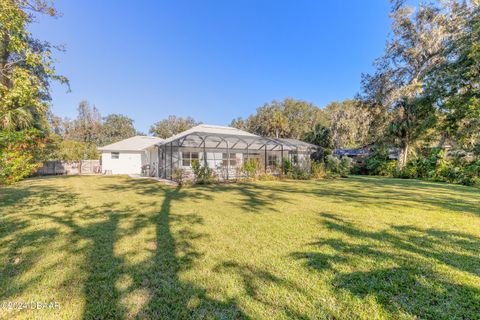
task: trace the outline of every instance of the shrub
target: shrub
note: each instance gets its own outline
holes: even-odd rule
[[[272,163],[267,167],[268,171],[273,172],[271,173],[276,173],[281,171],[281,166],[279,161],[275,161]]]
[[[404,169],[398,173],[397,177],[408,178],[415,178],[441,182],[445,182],[468,185],[472,186],[479,185],[480,178],[480,162],[478,161],[468,162],[464,156],[458,154],[452,158],[447,159],[443,150],[433,149],[426,155],[421,155],[414,159],[408,162]]]
[[[172,173],[172,179],[178,183],[179,185],[183,185],[185,181],[186,177],[185,172],[185,170],[181,168],[175,168]]]
[[[369,172],[366,166],[366,159],[363,159],[358,162],[352,163],[351,173],[355,175],[368,175],[369,173]]]
[[[307,180],[311,178],[311,174],[310,173],[299,166],[295,165],[297,166],[293,166],[292,169],[287,175],[289,178],[297,180]]]
[[[387,176],[392,176],[402,178],[411,178],[468,185],[480,185],[480,160],[474,161],[469,161],[465,152],[457,152],[447,158],[444,150],[437,148],[428,149],[424,150],[413,159],[409,161],[401,171],[397,171],[396,166],[397,162],[388,159],[388,149],[382,146],[377,146],[374,150],[373,154],[366,160],[366,168],[369,174]]]
[[[215,176],[212,169],[205,165],[202,166],[198,160],[193,160],[192,163],[192,169],[195,179],[195,183],[200,184],[209,184],[215,182]]]
[[[319,161],[313,161],[311,165],[311,174],[312,178],[317,179],[322,179],[326,177],[327,175],[327,173],[326,168],[324,163]]]
[[[394,175],[395,177],[409,179],[413,179],[417,178],[417,170],[416,166],[412,165],[411,163],[407,163],[403,169],[399,171],[396,171]]]
[[[351,167],[352,163],[351,159],[345,156],[340,159],[334,156],[330,155],[325,158],[326,159],[325,163],[327,171],[333,175],[337,175],[343,177],[347,177],[350,172]]]
[[[293,168],[293,164],[292,163],[289,159],[285,158],[283,160],[282,170],[284,175],[288,175],[291,172]]]
[[[350,172],[352,165],[352,161],[349,157],[345,156],[341,158],[340,164],[340,168],[339,174],[343,177],[347,177]]]
[[[336,157],[331,155],[327,155],[325,159],[325,165],[327,170],[332,173],[337,173],[340,169],[340,159],[339,159]]]
[[[247,178],[252,178],[252,179],[256,177],[257,173],[258,166],[258,162],[254,159],[248,159],[242,163],[242,169]]]
[[[374,147],[372,154],[367,158],[365,163],[366,171],[371,175],[378,175],[382,176],[393,177],[397,175],[396,169],[397,165],[397,161],[389,159],[389,149],[383,145],[379,145]]]
[[[460,167],[455,167],[457,168],[456,172],[457,174],[456,179],[456,183],[458,183],[471,186],[480,186],[480,160],[478,160],[473,162],[467,163]]]
[[[12,132],[0,131],[0,184],[12,184],[23,179],[32,174],[39,168],[40,164],[38,161],[45,147],[45,141],[42,137],[39,131],[33,129],[16,132]]]
[[[395,177],[397,174],[397,161],[395,160],[391,160],[384,162],[379,166],[377,168],[377,173],[375,174],[388,177]]]
[[[422,155],[417,156],[416,158],[408,162],[405,167],[398,175],[401,177],[408,178],[433,179],[439,176],[437,172],[445,163],[445,154],[443,150],[437,148],[433,148]]]

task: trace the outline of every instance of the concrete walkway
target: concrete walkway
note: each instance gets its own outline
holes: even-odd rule
[[[175,186],[179,184],[178,183],[174,181],[166,179],[161,178],[153,177],[142,176],[138,174],[129,174],[129,177],[133,179],[148,179],[153,180],[164,183],[164,184],[173,185]]]

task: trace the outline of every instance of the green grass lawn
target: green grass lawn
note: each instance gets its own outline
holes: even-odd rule
[[[72,176],[31,179],[0,190],[0,302],[25,301],[60,302],[60,309],[30,310],[0,310],[0,318],[129,319],[386,319],[480,319],[480,189],[408,180],[362,177],[314,182],[268,182],[176,188],[147,180],[135,180],[125,177],[78,177]]]

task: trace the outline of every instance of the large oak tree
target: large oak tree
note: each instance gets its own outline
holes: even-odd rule
[[[451,34],[448,25],[451,21],[448,8],[433,4],[421,4],[417,10],[406,5],[404,0],[393,1],[393,8],[391,13],[392,23],[392,36],[387,43],[384,55],[375,62],[376,70],[373,74],[363,76],[362,84],[365,101],[374,107],[383,109],[382,115],[386,119],[384,133],[400,150],[398,166],[401,170],[405,165],[412,147],[435,125],[436,117],[436,109],[434,97],[424,94],[425,82],[431,70],[436,66],[444,62],[446,58],[443,53],[445,44]]]

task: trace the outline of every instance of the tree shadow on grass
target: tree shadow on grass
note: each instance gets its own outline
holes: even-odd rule
[[[465,193],[474,196],[478,196],[480,193],[480,189],[473,187],[443,182],[435,182],[416,179],[391,178],[376,176],[370,176],[352,175],[347,178],[353,182],[382,188],[385,184],[392,186],[407,190],[413,187],[418,190],[422,190],[430,192],[433,187],[437,193],[443,196],[454,195],[457,193]]]
[[[237,185],[229,186],[230,188],[223,191],[232,191],[232,189],[238,194],[242,196],[240,208],[248,212],[261,213],[267,210],[275,212],[280,212],[278,208],[278,203],[291,203],[291,199],[284,194],[271,189],[261,188],[258,184],[252,183],[242,183]],[[238,201],[232,201],[232,205],[238,205]]]
[[[194,245],[195,241],[208,236],[195,230],[194,226],[203,224],[202,218],[195,213],[185,212],[172,212],[172,204],[186,200],[195,202],[209,200],[209,195],[196,189],[187,191],[144,181],[125,180],[121,185],[108,185],[103,187],[102,192],[116,194],[123,192],[136,193],[142,196],[158,196],[158,200],[138,201],[132,206],[117,202],[105,203],[101,205],[80,204],[76,194],[61,189],[37,184],[18,188],[10,194],[16,198],[12,201],[6,201],[7,197],[0,198],[0,207],[8,208],[10,217],[1,216],[0,242],[9,246],[3,248],[9,255],[8,260],[0,259],[0,288],[2,300],[15,296],[20,296],[24,290],[32,288],[37,277],[28,282],[20,282],[20,277],[30,270],[58,236],[61,228],[61,240],[66,243],[58,250],[65,250],[79,262],[74,268],[80,274],[68,274],[59,287],[62,291],[57,294],[62,302],[67,290],[74,284],[83,286],[84,305],[82,317],[86,319],[121,319],[125,318],[154,319],[226,318],[231,319],[249,319],[232,299],[218,300],[211,298],[206,290],[193,283],[181,279],[178,273],[188,270],[196,260],[202,255]],[[152,256],[134,265],[127,256],[115,252],[115,245],[125,237],[131,236],[153,226],[156,228],[154,246],[146,246],[151,249]],[[43,212],[43,208],[53,204],[61,204],[63,200],[65,204],[63,212]],[[17,252],[26,246],[35,246],[31,254],[23,256],[20,262],[16,261]],[[28,229],[40,221],[53,227],[41,231]],[[142,214],[143,208],[149,212],[160,203],[157,214]],[[57,265],[49,265],[55,270],[63,270],[62,261]],[[121,222],[127,222],[128,228],[120,229]],[[120,286],[121,278],[131,280]],[[79,312],[77,306],[65,306]],[[57,271],[45,270],[54,275]],[[145,248],[144,243],[139,243],[140,247]],[[125,299],[133,296],[133,300]]]
[[[415,317],[430,319],[477,319],[480,314],[480,286],[471,285],[472,279],[480,279],[480,238],[464,233],[431,229],[422,229],[411,226],[394,227],[379,231],[367,231],[333,214],[321,213],[321,223],[341,237],[321,239],[310,244],[312,251],[294,253],[293,257],[302,260],[308,268],[322,272],[329,271],[335,275],[331,285],[336,290],[352,294],[360,298],[373,296],[384,309],[392,315],[404,314]],[[458,279],[453,273],[445,271],[443,267],[452,268],[457,272],[464,274]],[[467,273],[470,282],[460,283]]]
[[[472,187],[445,183],[433,182],[409,179],[388,178],[378,177],[352,176],[348,178],[352,183],[354,187],[358,187],[358,190],[368,190],[372,193],[389,200],[413,201],[422,204],[440,208],[455,212],[465,212],[480,215],[480,189]]]
[[[283,317],[294,319],[309,319],[309,317],[300,310],[295,310],[283,302],[276,302],[276,299],[266,297],[264,290],[270,287],[287,291],[292,295],[292,293],[308,296],[308,293],[303,289],[299,287],[294,283],[262,269],[255,265],[241,264],[234,261],[226,261],[217,265],[213,270],[215,273],[226,273],[229,277],[236,276],[241,280],[243,290],[246,296],[254,300],[270,310],[269,313],[272,318]]]
[[[426,208],[439,208],[457,213],[470,213],[480,216],[480,189],[469,187],[413,180],[391,179],[373,177],[353,176],[343,180],[305,181],[283,181],[273,184],[247,184],[246,189],[256,193],[273,195],[273,199],[268,199],[266,203],[259,204],[259,209],[266,204],[275,204],[274,199],[292,201],[292,195],[301,195],[317,200],[324,198],[330,202],[362,208],[368,207],[386,209],[416,209],[420,206]]]
[[[0,190],[0,291],[0,301],[5,301],[12,297],[19,296],[26,290],[40,282],[44,276],[41,270],[34,275],[30,275],[25,280],[25,275],[42,259],[47,249],[53,242],[59,233],[56,227],[48,227],[40,228],[36,227],[37,221],[31,214],[40,210],[46,205],[60,205],[68,207],[76,203],[78,195],[52,186],[26,185],[18,185],[13,187],[5,187]],[[50,264],[43,271],[56,266]]]
[[[249,213],[260,213],[266,210],[278,212],[277,207],[278,203],[291,203],[291,199],[284,192],[279,192],[274,188],[269,189],[256,183],[247,183],[225,184],[211,184],[195,185],[181,188],[181,191],[175,196],[179,199],[188,196],[189,200],[193,202],[213,201],[215,196],[226,194],[230,197],[234,195],[240,196],[240,199],[235,199],[229,202]],[[157,195],[162,196],[167,192],[174,189],[175,187],[162,184],[152,180],[137,179],[125,178],[124,183],[110,184],[104,185],[102,190],[109,192],[115,191],[120,192],[130,192],[134,189],[137,194],[151,196]]]
[[[372,295],[391,315],[406,314],[421,319],[478,319],[480,315],[480,288],[470,285],[457,284],[446,279],[431,269],[414,266],[403,265],[399,267],[377,269],[372,271],[351,273],[339,275],[334,281],[333,285],[338,290],[345,290],[362,299]]]
[[[79,194],[53,186],[41,185],[36,184],[34,185],[20,185],[12,187],[5,187],[0,190],[0,209],[5,212],[10,208],[14,208],[17,210],[13,213],[18,213],[18,209],[25,209],[29,211],[35,207],[39,208],[46,206],[61,205],[65,207],[70,207],[77,203]]]
[[[135,193],[141,196],[158,196],[158,200],[136,201],[134,206],[109,203],[95,207],[69,208],[77,200],[74,193],[64,194],[64,190],[53,188],[47,191],[41,185],[26,189],[16,195],[16,204],[0,199],[0,207],[9,209],[9,216],[2,219],[8,231],[0,229],[0,242],[8,243],[8,252],[14,254],[28,243],[46,247],[58,236],[56,228],[49,228],[39,233],[28,229],[34,219],[16,219],[12,211],[19,207],[31,216],[35,213],[42,219],[50,219],[69,229],[67,250],[84,256],[85,260],[79,268],[85,270],[84,291],[86,305],[82,315],[86,319],[127,318],[150,319],[224,318],[229,319],[248,318],[234,298],[215,299],[199,284],[182,279],[181,274],[190,269],[203,256],[195,241],[209,236],[194,228],[203,224],[202,218],[194,212],[180,212],[173,206],[184,201],[194,202],[214,200],[212,193],[232,190],[245,197],[241,199],[243,207],[258,210],[274,207],[282,199],[289,199],[289,193],[317,197],[327,196],[343,203],[357,200],[385,205],[389,200],[373,191],[328,189],[314,183],[289,184],[285,183],[249,186],[240,185],[236,186],[176,188],[142,180],[126,180],[116,184],[103,184],[100,191],[122,197],[122,192]],[[479,275],[478,251],[480,240],[468,234],[447,232],[434,229],[420,229],[410,226],[397,227],[382,231],[366,231],[334,215],[326,213],[321,216],[323,225],[347,237],[323,239],[311,244],[313,251],[295,253],[295,257],[304,261],[307,266],[318,271],[331,270],[336,271],[338,265],[356,267],[366,262],[379,265],[371,270],[355,270],[349,273],[337,273],[332,283],[335,289],[361,298],[373,295],[385,309],[393,314],[401,312],[428,318],[434,316],[475,318],[474,313],[480,314],[477,288],[456,283],[430,266],[433,262],[468,273],[470,277]],[[265,271],[233,262],[227,262],[219,265],[219,270],[236,273],[242,278],[246,294],[253,299],[267,305],[272,302],[263,299],[259,291],[265,282],[289,288],[289,283]],[[134,234],[153,224],[155,231],[151,255],[145,260],[133,265],[128,263],[127,258],[114,252],[114,247],[122,237]],[[65,203],[67,215],[40,213],[38,209],[55,202]],[[38,251],[39,255],[26,257],[24,266],[16,271],[18,276],[29,268],[29,264],[34,264],[42,251]],[[285,316],[293,318],[306,318],[299,311],[285,308]],[[401,200],[409,199],[409,190],[394,191],[394,196]],[[153,216],[141,214],[142,206],[150,209],[158,205],[158,212]],[[9,292],[10,297],[24,290],[31,283],[20,284]],[[134,297],[141,307],[132,312],[132,304],[124,301],[124,297]],[[7,238],[14,229],[23,229],[26,237]],[[116,286],[121,276],[132,280],[123,288]],[[119,227],[124,220],[133,220],[128,230],[120,230]],[[458,212],[471,212],[473,204],[467,204],[467,209],[457,206]],[[43,192],[44,196],[54,195],[49,199],[30,201]],[[425,204],[433,205],[441,197],[427,198]],[[450,299],[452,307],[442,305]],[[455,305],[462,306],[461,310],[452,310]],[[317,248],[334,250],[332,254]],[[419,303],[413,301],[418,297],[424,300]],[[272,309],[279,309],[279,305],[270,305]],[[386,251],[384,245],[396,251]],[[400,290],[405,285],[408,290]]]
[[[365,231],[334,215],[325,213],[322,222],[328,228],[368,243],[357,243],[340,239],[321,239],[311,246],[327,246],[335,250],[335,254],[313,251],[293,254],[296,258],[304,260],[308,267],[318,270],[336,270],[338,265],[348,265],[354,268],[362,266],[366,261],[374,266],[376,262],[391,263],[394,267],[377,267],[372,270],[337,274],[332,283],[335,290],[347,292],[360,298],[373,295],[386,311],[392,314],[404,313],[425,318],[473,317],[478,311],[478,289],[472,286],[457,284],[430,267],[432,260],[478,277],[478,255],[479,239],[467,234],[453,233],[432,229],[423,230],[410,226],[402,226],[379,232]],[[275,200],[288,199],[288,193],[334,198],[341,202],[366,202],[384,206],[396,206],[384,195],[373,190],[355,189],[341,190],[337,188],[321,189],[314,185],[302,188],[295,184],[281,183],[277,186],[273,185],[204,186],[188,188],[177,188],[161,186],[154,182],[134,181],[119,185],[107,185],[104,191],[129,192],[133,190],[140,195],[156,195],[164,197],[158,214],[151,221],[156,227],[154,257],[134,267],[122,267],[121,272],[132,279],[131,284],[122,292],[122,296],[142,294],[142,307],[133,314],[139,319],[240,318],[249,318],[238,306],[235,299],[229,298],[221,301],[210,297],[206,290],[191,282],[180,279],[180,274],[191,268],[193,263],[203,255],[195,246],[195,240],[207,236],[194,230],[193,226],[204,223],[195,213],[173,212],[172,205],[187,199],[192,202],[213,200],[211,192],[233,191],[244,196],[241,208],[252,211],[274,207]],[[218,270],[234,272],[244,279],[244,287],[247,295],[266,305],[272,302],[266,301],[258,294],[259,286],[255,281],[275,283],[282,286],[283,280],[267,273],[231,262],[218,265]],[[446,206],[436,195],[417,199],[415,201],[460,212],[476,212],[476,208],[470,202],[457,206]],[[395,200],[411,200],[411,196],[419,190],[402,189],[390,191]],[[294,318],[306,318],[297,310],[290,310],[285,307],[285,315]],[[383,248],[385,244],[398,252],[393,254]],[[123,304],[117,301],[112,305],[118,308]],[[388,183],[377,187],[388,188]],[[268,191],[274,198],[264,195]],[[458,305],[463,308],[457,309],[452,306]],[[412,264],[419,256],[420,260]],[[450,306],[444,306],[451,300]],[[280,307],[271,305],[274,309]]]
[[[352,176],[342,181],[326,180],[320,182],[314,181],[278,181],[270,183],[250,183],[199,185],[183,188],[186,192],[196,195],[198,200],[214,200],[212,194],[217,195],[224,193],[231,197],[235,195],[239,196],[229,202],[249,213],[260,213],[268,211],[279,212],[278,203],[284,203],[295,204],[295,199],[291,196],[302,196],[317,200],[325,199],[329,201],[361,208],[372,207],[387,209],[416,209],[420,206],[426,208],[439,208],[457,213],[470,213],[480,216],[480,189],[456,185],[429,182],[414,180],[392,179],[374,177]],[[172,186],[164,186],[155,181],[137,180],[125,178],[125,183],[105,186],[105,190],[129,191],[136,187],[139,194],[146,195],[161,194]]]
[[[194,230],[194,225],[203,224],[203,219],[198,215],[191,213],[184,213],[180,214],[172,212],[172,203],[200,195],[194,192],[184,191],[180,187],[168,189],[158,214],[152,218],[156,231],[155,249],[152,258],[138,266],[125,270],[126,274],[132,277],[133,281],[124,294],[132,293],[140,291],[146,294],[148,300],[135,316],[140,319],[249,319],[237,306],[236,301],[229,299],[221,301],[209,297],[206,290],[190,282],[179,279],[179,274],[191,268],[195,260],[203,255],[195,248],[194,241],[209,236]]]
[[[137,220],[130,228],[119,233],[120,238],[130,235],[149,225],[155,225],[155,240],[150,250],[151,257],[136,264],[127,264],[125,256],[113,256],[114,235],[118,221],[110,219],[107,225],[95,225],[97,237],[93,242],[93,247],[89,264],[92,268],[86,286],[87,304],[83,315],[84,319],[115,318],[164,319],[249,319],[231,298],[221,301],[211,298],[206,290],[191,282],[180,279],[179,273],[190,269],[196,259],[202,256],[195,245],[195,241],[209,236],[196,230],[194,226],[203,224],[203,219],[194,212],[173,212],[172,205],[187,200],[191,202],[208,200],[212,197],[200,189],[165,186],[152,181],[126,179],[123,184],[107,184],[102,187],[103,192],[133,192],[139,195],[158,196],[159,201],[137,203],[150,209],[159,204],[158,213],[151,216],[144,216],[139,213],[139,208],[123,209],[120,218],[136,216]],[[120,290],[115,285],[120,277],[127,280]],[[104,231],[110,235],[103,235],[103,241],[97,241]]]
[[[0,301],[6,301],[8,298],[16,296],[36,283],[42,276],[40,273],[26,280],[20,280],[25,273],[30,270],[35,263],[41,258],[44,251],[42,248],[47,247],[48,245],[58,233],[56,229],[50,228],[49,229],[24,232],[20,232],[15,238],[7,242],[2,242],[2,258],[0,258]],[[7,223],[7,228],[13,230],[18,225]]]
[[[268,188],[256,183],[243,182],[243,183],[200,185],[191,187],[191,189],[201,190],[206,192],[219,195],[218,194],[226,193],[228,197],[236,196],[240,196],[240,199],[236,198],[229,201],[231,205],[238,207],[244,211],[250,213],[263,213],[267,211],[280,212],[278,208],[278,203],[292,203],[291,198],[282,192],[278,192],[277,188]]]
[[[117,230],[120,219],[129,213],[113,211],[117,203],[113,202],[94,208],[87,205],[72,211],[66,216],[38,213],[32,213],[31,216],[40,219],[49,220],[68,229],[68,241],[64,249],[76,256],[80,255],[85,257],[84,264],[77,267],[87,275],[83,284],[83,288],[85,299],[84,318],[91,319],[121,319],[125,312],[118,302],[120,294],[115,286],[123,261],[114,255],[114,244],[118,238]],[[68,286],[72,279],[68,278],[63,285]],[[86,217],[93,222],[85,221]],[[79,244],[82,242],[88,245]]]

